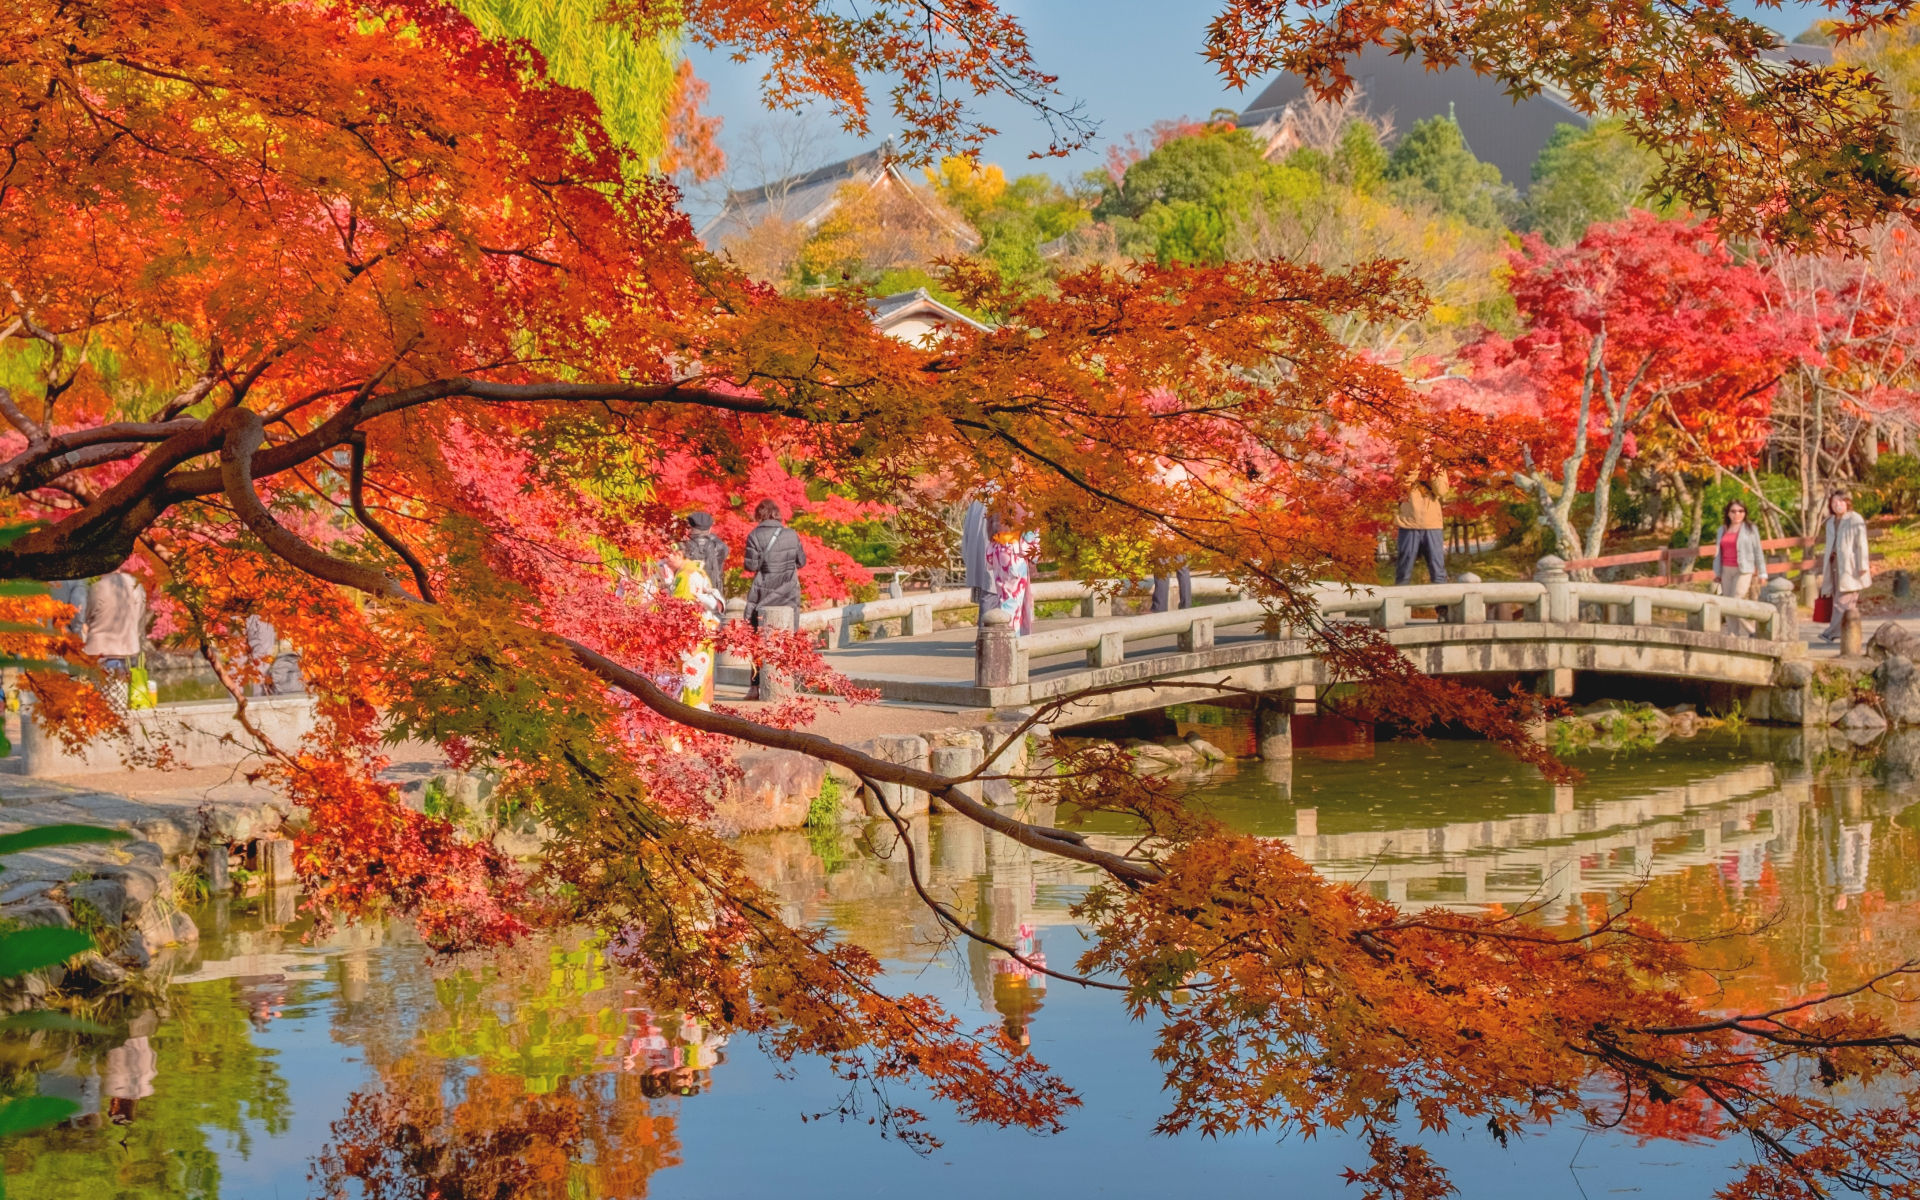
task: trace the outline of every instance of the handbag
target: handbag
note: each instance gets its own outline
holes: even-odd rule
[[[1818,623],[1830,623],[1832,619],[1833,599],[1830,595],[1824,595],[1817,596],[1813,610],[1813,622]]]

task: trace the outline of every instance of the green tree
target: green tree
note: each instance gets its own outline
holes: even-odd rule
[[[1477,227],[1492,228],[1501,227],[1518,203],[1513,189],[1504,183],[1497,167],[1476,158],[1454,118],[1438,116],[1417,122],[1395,145],[1383,172],[1395,199],[1404,204],[1428,205]]]
[[[1166,141],[1129,167],[1119,183],[1108,185],[1093,215],[1108,220],[1115,230],[1117,248],[1125,255],[1166,262],[1219,263],[1235,256],[1244,228],[1265,226],[1278,217],[1291,226],[1322,197],[1335,165],[1329,157],[1311,151],[1283,165],[1265,161],[1260,143],[1245,131],[1211,126]]]
[[[588,91],[598,104],[607,130],[649,165],[657,166],[667,154],[668,118],[678,86],[676,69],[680,54],[678,37],[638,39],[621,25],[605,21],[606,0],[455,0],[456,4],[488,38],[507,37],[525,39],[546,58],[549,76],[560,84]]]
[[[1089,221],[1088,204],[1044,174],[1030,174],[1008,181],[999,166],[975,164],[956,156],[943,161],[938,170],[929,169],[928,179],[938,194],[967,220],[982,239],[976,255],[995,264],[1004,280],[1030,286],[1044,280],[1048,269],[1041,247]]]
[[[1577,241],[1591,223],[1621,220],[1631,207],[1654,207],[1646,191],[1658,168],[1657,158],[1634,140],[1618,118],[1598,120],[1585,130],[1565,123],[1557,127],[1534,164],[1525,215],[1525,226],[1558,246]]]

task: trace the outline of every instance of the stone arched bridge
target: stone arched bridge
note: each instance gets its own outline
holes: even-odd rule
[[[1209,698],[1215,684],[1302,698],[1335,682],[1306,639],[1276,625],[1262,601],[1240,598],[1225,580],[1195,580],[1195,608],[1117,617],[1089,584],[1070,582],[1036,584],[1036,601],[1078,601],[1078,616],[1040,622],[1034,633],[1018,638],[1004,625],[972,626],[972,596],[963,590],[908,595],[800,614],[801,628],[827,631],[829,661],[859,685],[877,690],[886,699],[959,708],[1017,708],[1117,684],[1144,685],[1088,698],[1070,708],[1056,724],[1072,725]],[[1456,582],[1404,587],[1321,586],[1314,595],[1327,620],[1370,622],[1423,671],[1437,675],[1475,676],[1497,686],[1517,679],[1551,695],[1572,696],[1579,675],[1594,674],[1653,698],[1690,698],[1724,710],[1737,701],[1750,719],[1799,721],[1808,671],[1783,665],[1804,658],[1790,585],[1776,580],[1757,602],[1670,589],[1570,581],[1556,559],[1546,559],[1533,582]],[[890,636],[855,639],[855,626],[884,630],[897,621],[902,628]],[[956,610],[966,614],[946,629],[935,615]],[[1438,607],[1443,619],[1418,615]]]

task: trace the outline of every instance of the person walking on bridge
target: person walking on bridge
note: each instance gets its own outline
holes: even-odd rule
[[[1721,596],[1746,599],[1757,576],[1764,576],[1766,570],[1765,557],[1758,530],[1748,520],[1746,506],[1737,499],[1729,502],[1723,510],[1723,523],[1715,540],[1713,569]],[[1745,636],[1754,636],[1754,626],[1751,620],[1737,619],[1734,623]]]
[[[1452,492],[1445,472],[1432,469],[1431,464],[1424,463],[1403,476],[1407,489],[1396,516],[1397,542],[1395,587],[1411,584],[1417,561],[1425,557],[1432,584],[1448,583],[1445,559],[1443,501],[1451,498]]]
[[[1828,500],[1829,516],[1825,523],[1825,542],[1820,561],[1821,595],[1831,599],[1831,623],[1819,637],[1830,643],[1840,637],[1845,613],[1857,610],[1859,595],[1872,585],[1867,529],[1864,518],[1852,510],[1850,494],[1844,490],[1834,490]]]
[[[806,552],[798,534],[784,524],[779,505],[771,499],[763,499],[755,508],[754,516],[759,523],[748,535],[743,552],[743,570],[754,578],[746,598],[746,617],[755,631],[760,628],[767,610],[780,607],[791,608],[794,613],[793,629],[797,630],[801,598],[798,571],[807,564]],[[760,690],[760,669],[757,662],[748,698],[757,700]]]

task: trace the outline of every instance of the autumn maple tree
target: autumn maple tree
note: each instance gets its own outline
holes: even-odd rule
[[[1776,303],[1766,273],[1737,261],[1706,226],[1637,211],[1621,222],[1594,226],[1573,246],[1558,249],[1533,236],[1512,257],[1509,289],[1528,328],[1516,338],[1489,333],[1462,351],[1461,378],[1438,383],[1437,390],[1512,430],[1518,448],[1503,457],[1514,481],[1536,506],[1561,555],[1571,560],[1600,556],[1610,524],[1611,484],[1626,458],[1664,442],[1679,459],[1736,471],[1749,465],[1766,440],[1771,404],[1781,377],[1810,351],[1808,323]],[[1591,501],[1584,533],[1575,528],[1574,507],[1583,496]]]
[[[699,247],[670,184],[637,167],[586,93],[553,82],[530,44],[484,37],[459,10],[428,0],[381,4],[15,0],[0,54],[0,413],[10,430],[0,477],[7,518],[35,524],[0,549],[0,576],[61,580],[129,567],[158,589],[161,635],[202,655],[239,696],[259,667],[244,654],[244,619],[260,615],[300,647],[320,726],[301,747],[278,747],[267,776],[310,812],[297,861],[320,914],[405,916],[439,946],[497,945],[537,925],[592,925],[662,1006],[765,1041],[777,1055],[819,1054],[850,1078],[915,1080],[970,1119],[1055,1129],[1077,1102],[1068,1083],[991,1031],[972,1031],[928,997],[885,993],[868,950],[786,922],[734,850],[700,823],[741,742],[808,752],[876,782],[935,791],[957,814],[1029,847],[1098,867],[1112,880],[1085,907],[1097,943],[1079,968],[1166,1021],[1176,1103],[1165,1125],[1357,1124],[1370,1138],[1374,1192],[1438,1195],[1445,1177],[1395,1123],[1485,1119],[1502,1132],[1569,1111],[1602,1121],[1589,1085],[1612,1080],[1633,1107],[1693,1096],[1761,1147],[1744,1195],[1814,1195],[1835,1181],[1915,1194],[1910,1110],[1842,1107],[1771,1082],[1787,1063],[1817,1064],[1824,1080],[1905,1073],[1910,1043],[1877,1022],[1806,1005],[1747,1017],[1705,1013],[1691,996],[1687,947],[1617,914],[1584,936],[1560,936],[1509,918],[1407,916],[1318,878],[1280,846],[1207,825],[1115,754],[1074,755],[1048,787],[1080,807],[1125,810],[1149,835],[1129,854],[977,803],[946,780],[803,732],[813,708],[846,690],[800,637],[727,627],[725,643],[795,671],[805,694],[757,715],[686,708],[656,682],[703,633],[695,609],[632,584],[677,535],[674,513],[709,506],[732,520],[763,493],[816,496],[821,521],[855,520],[937,474],[965,493],[988,484],[1086,547],[1125,543],[1212,554],[1311,636],[1372,704],[1417,724],[1459,719],[1554,770],[1524,734],[1532,709],[1419,675],[1379,640],[1318,625],[1301,582],[1370,566],[1371,542],[1339,513],[1382,498],[1349,470],[1343,437],[1470,444],[1473,430],[1329,328],[1417,318],[1426,299],[1392,262],[1327,269],[1282,261],[1083,269],[1029,294],[977,263],[951,263],[945,285],[1000,324],[912,347],[876,335],[858,296],[782,297]],[[911,144],[963,149],[976,132],[962,97],[999,91],[1051,104],[1017,25],[989,4],[880,7],[851,25],[821,5],[613,3],[605,15],[643,38],[665,29],[772,56],[771,98],[825,94],[862,119],[861,70],[892,67]],[[499,797],[538,817],[551,841],[532,871],[405,805],[379,776],[386,742],[412,737],[499,773]],[[425,1103],[359,1114],[369,1131],[417,1124]],[[38,711],[69,728],[99,713],[83,700]],[[1179,1052],[1191,1032],[1219,1050],[1203,1071]],[[527,1131],[571,1120],[560,1103],[528,1114]],[[822,598],[847,582],[826,569],[807,583]]]

